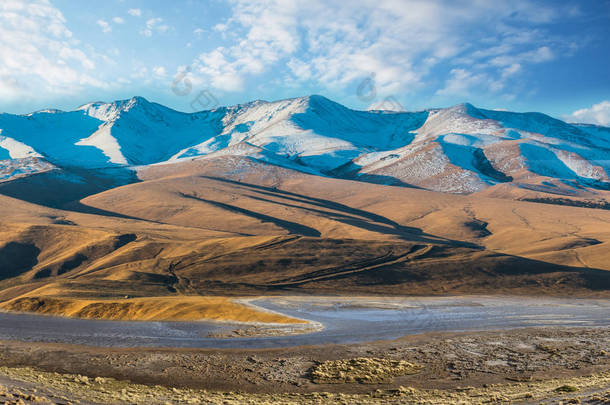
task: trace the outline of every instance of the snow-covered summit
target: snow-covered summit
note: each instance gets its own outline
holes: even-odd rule
[[[451,107],[414,112],[362,111],[354,110],[318,95],[269,102],[260,100],[239,105],[192,113],[179,112],[140,97],[112,102],[92,102],[69,112],[47,110],[25,115],[0,114],[0,160],[40,158],[57,167],[105,168],[117,166],[129,167],[237,154],[273,164],[285,165],[308,172],[392,184],[410,185],[446,192],[474,192],[502,183],[520,184],[531,177],[544,178],[549,183],[598,188],[607,186],[610,172],[610,128],[569,124],[540,113],[518,113],[482,109],[466,103]]]

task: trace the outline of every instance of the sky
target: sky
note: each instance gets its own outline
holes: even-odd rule
[[[354,109],[418,110],[469,102],[482,108],[543,112],[564,120],[610,125],[610,0],[349,0],[105,0],[0,0],[0,112],[25,113],[45,108],[70,110],[90,101],[113,101],[138,95],[179,110],[189,112],[261,99],[269,101],[318,93]]]

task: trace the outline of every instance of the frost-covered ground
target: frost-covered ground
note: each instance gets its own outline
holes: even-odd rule
[[[609,188],[610,161],[610,128],[569,124],[540,113],[517,113],[479,109],[469,104],[417,112],[354,111],[319,95],[271,102],[259,101],[190,114],[178,112],[140,97],[109,103],[98,102],[87,104],[73,111],[46,110],[25,115],[0,114],[0,179],[6,180],[47,170],[52,166],[90,169],[175,163],[187,160],[226,156],[248,156],[259,161],[322,175],[344,177],[387,184],[410,185],[443,192],[468,193],[479,191],[500,183],[527,183],[533,178],[566,187]]]
[[[16,159],[0,160],[0,182],[8,181],[33,174],[45,172],[53,169],[56,167],[43,160],[35,157],[33,158],[22,158]]]

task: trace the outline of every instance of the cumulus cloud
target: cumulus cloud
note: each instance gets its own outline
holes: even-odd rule
[[[161,77],[167,76],[166,75],[166,71],[165,67],[161,66],[157,66],[153,68],[153,72],[156,76]]]
[[[133,8],[128,10],[128,14],[132,16],[139,17],[143,14],[142,13],[141,9],[135,8]]]
[[[591,107],[578,110],[563,118],[570,122],[585,123],[607,126],[610,126],[610,101],[602,101],[602,102],[595,104]]]
[[[118,16],[112,19],[113,22],[117,24],[122,24],[126,21],[121,17],[118,17]]]
[[[151,37],[155,32],[160,33],[164,33],[170,30],[171,27],[168,25],[163,23],[163,18],[158,17],[152,18],[146,21],[144,29],[141,30],[141,34],[147,37]]]
[[[0,73],[0,96],[4,101],[38,99],[46,95],[74,94],[86,86],[102,88],[107,85],[95,76],[92,71],[96,66],[92,59],[73,37],[72,33],[66,26],[66,21],[62,13],[45,0],[3,0],[0,4]]]
[[[228,25],[223,23],[217,23],[213,28],[214,31],[220,32],[224,32],[228,29]]]
[[[312,80],[332,90],[345,88],[374,73],[377,90],[381,96],[414,90],[425,83],[426,77],[436,65],[460,60],[480,66],[480,72],[472,72],[470,80],[474,83],[477,77],[483,77],[497,89],[502,88],[506,79],[521,73],[527,64],[547,61],[556,57],[552,45],[545,42],[543,32],[532,31],[524,34],[522,26],[552,22],[562,14],[559,6],[549,8],[527,0],[504,2],[437,0],[365,0],[354,2],[314,0],[231,0],[232,12],[229,18],[213,27],[213,31],[223,34],[230,32],[230,44],[202,54],[195,62],[192,74],[216,87],[240,91],[247,78],[286,66],[285,77],[287,82]],[[477,54],[473,48],[494,49],[489,54]],[[473,47],[472,41],[489,41],[485,46]],[[462,74],[456,65],[450,80]],[[444,94],[459,87],[448,83]]]
[[[96,21],[97,25],[101,27],[103,32],[106,33],[107,33],[112,31],[112,28],[109,23],[101,19],[100,19]]]

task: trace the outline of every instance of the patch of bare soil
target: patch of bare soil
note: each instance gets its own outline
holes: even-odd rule
[[[260,337],[283,336],[290,336],[311,333],[322,330],[324,326],[316,322],[311,322],[307,324],[294,324],[290,325],[276,324],[271,325],[265,324],[241,327],[229,330],[211,333],[206,336],[209,338],[219,338],[224,339]]]

